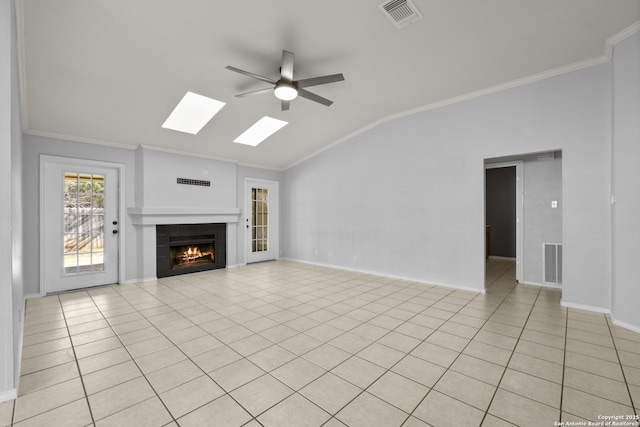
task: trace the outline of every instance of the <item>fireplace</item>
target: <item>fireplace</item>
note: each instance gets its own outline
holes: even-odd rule
[[[186,224],[156,225],[156,237],[157,259],[156,265],[158,278],[222,268],[226,268],[226,223],[213,223],[211,224]]]

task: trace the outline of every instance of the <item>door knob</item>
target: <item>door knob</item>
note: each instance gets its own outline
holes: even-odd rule
[[[118,230],[113,230],[112,233],[114,234],[118,234]]]
[[[117,225],[118,223],[118,221],[113,221],[112,223],[113,225]]]

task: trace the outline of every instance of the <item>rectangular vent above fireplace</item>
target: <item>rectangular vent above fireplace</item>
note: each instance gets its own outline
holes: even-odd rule
[[[156,239],[157,259],[156,266],[158,278],[222,268],[226,267],[226,224],[222,223],[212,224],[192,224],[156,225]]]
[[[205,186],[209,187],[211,183],[210,182],[210,181],[205,180],[201,180],[182,178],[177,178],[177,183],[179,184],[192,185],[201,186]]]

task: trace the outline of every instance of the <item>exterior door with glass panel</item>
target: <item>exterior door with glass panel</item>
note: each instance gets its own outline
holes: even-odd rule
[[[118,282],[119,213],[118,199],[119,201],[118,169],[100,166],[71,159],[48,157],[43,160],[42,209],[43,238],[41,252],[43,256],[43,274],[41,280],[45,293],[50,293],[114,283]]]
[[[279,230],[278,207],[279,203],[278,182],[272,181],[247,179],[245,185],[245,192],[247,199],[245,210],[245,226],[247,250],[247,263],[277,259],[279,250]]]

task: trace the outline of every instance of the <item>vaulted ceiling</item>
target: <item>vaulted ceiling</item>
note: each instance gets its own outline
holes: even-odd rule
[[[150,146],[276,169],[286,168],[385,119],[538,76],[607,59],[607,41],[640,20],[640,0],[412,0],[424,18],[398,30],[378,7],[382,0],[265,1],[253,0],[17,0],[18,44],[24,133],[118,146]],[[265,88],[267,84],[227,70],[227,64],[277,80],[283,48],[295,53],[294,79],[343,72],[345,81],[308,89],[335,102],[330,108],[299,97],[292,102],[290,111],[281,111],[279,101],[271,93],[238,99],[235,94]],[[196,136],[160,127],[187,90],[225,102],[226,106]],[[264,115],[287,121],[289,125],[256,147],[233,143],[235,138]]]

